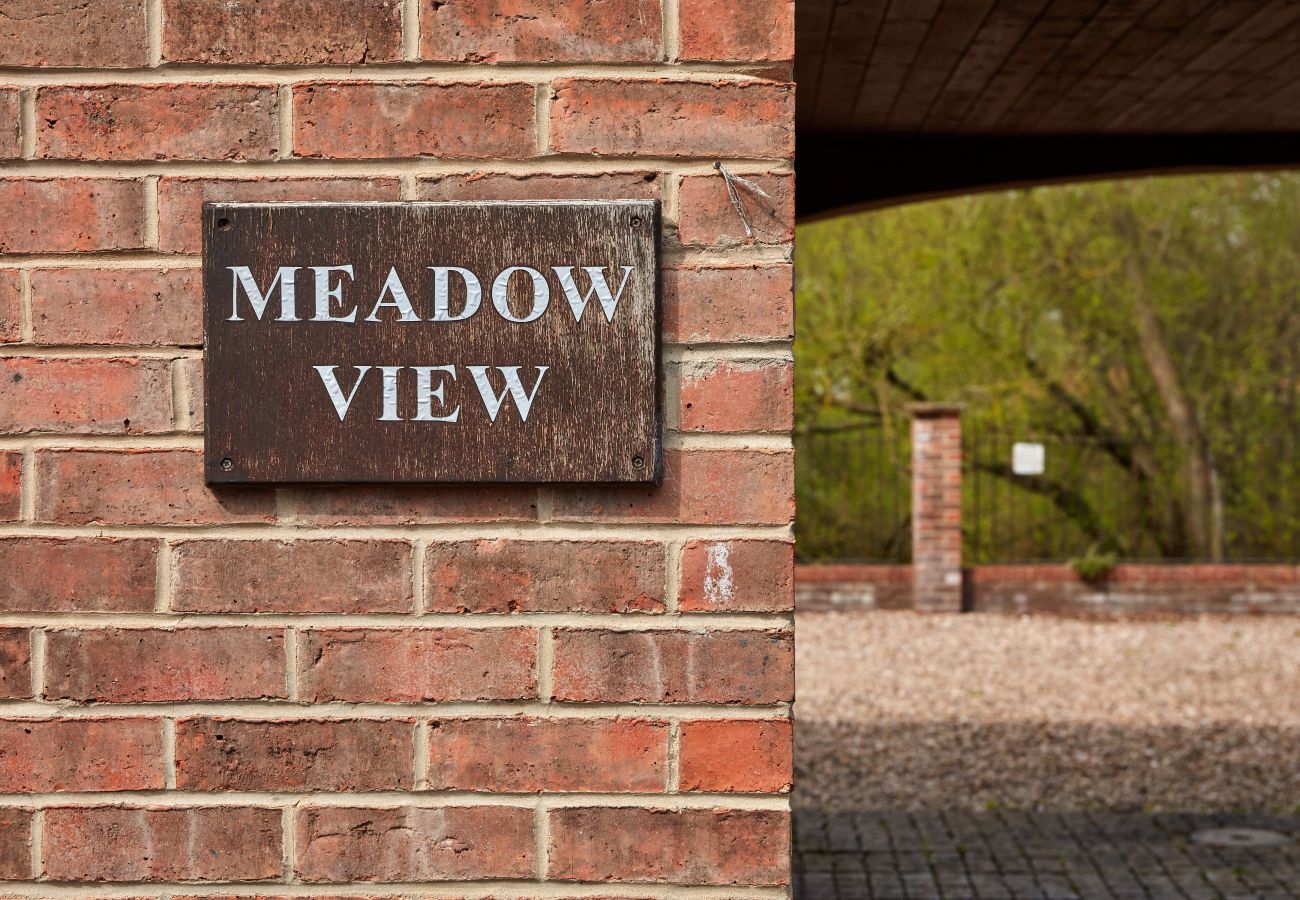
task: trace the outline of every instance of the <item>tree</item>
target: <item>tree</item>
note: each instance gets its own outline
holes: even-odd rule
[[[973,455],[973,473],[1059,523],[1058,534],[1037,539],[1036,548],[996,547],[992,554],[1053,556],[1097,546],[1130,557],[1292,557],[1300,534],[1296,487],[1297,393],[1300,386],[1300,315],[1295,296],[1300,271],[1300,179],[1287,173],[1123,181],[968,197],[846,217],[802,228],[799,237],[796,407],[800,439],[858,423],[876,423],[895,434],[905,432],[906,405],[918,399],[966,402],[968,433],[1043,437],[1054,447],[1053,462],[1074,457],[1080,471],[1058,464],[1036,480],[1013,476],[1007,458]],[[806,517],[835,502],[801,508],[800,540],[817,529]],[[801,502],[818,475],[799,460]],[[825,556],[828,549],[811,539],[800,545],[805,556]],[[822,501],[834,488],[818,487]]]

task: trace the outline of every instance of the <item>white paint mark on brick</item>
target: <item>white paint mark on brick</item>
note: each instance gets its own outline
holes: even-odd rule
[[[703,585],[706,599],[711,605],[722,606],[729,604],[734,598],[734,583],[733,572],[729,558],[729,545],[725,543],[711,545],[707,550],[706,569]]]

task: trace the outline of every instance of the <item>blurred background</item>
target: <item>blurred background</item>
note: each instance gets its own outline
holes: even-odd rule
[[[796,374],[798,675],[796,714],[796,860],[799,896],[928,897],[1295,897],[1300,892],[1300,532],[1300,178],[1288,172],[1122,180],[981,194],[848,215],[800,226],[798,233]],[[960,613],[918,614],[913,577],[914,495],[959,478]],[[921,471],[914,463],[914,409],[950,410],[960,430],[959,475]]]

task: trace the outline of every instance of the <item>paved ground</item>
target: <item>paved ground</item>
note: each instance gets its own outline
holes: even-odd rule
[[[1229,815],[994,812],[978,813],[955,811],[826,813],[803,809],[795,817],[795,897],[801,900],[1074,900],[1293,900],[1300,897],[1300,818]],[[1227,827],[1267,829],[1286,834],[1291,840],[1279,846],[1246,848],[1197,844],[1190,836],[1201,830]]]
[[[795,896],[801,900],[1023,900],[1300,900],[1300,617],[1107,623],[984,615],[921,617],[910,613],[800,614],[797,625]],[[1279,847],[1214,847],[1191,841],[1198,829],[1230,826],[1273,829],[1290,838]]]

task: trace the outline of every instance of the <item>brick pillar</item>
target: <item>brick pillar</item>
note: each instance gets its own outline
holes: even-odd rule
[[[85,0],[0,3],[0,420],[0,701],[0,756],[30,763],[0,766],[0,878],[6,894],[86,896],[104,886],[152,898],[201,892],[357,896],[394,882],[441,896],[563,897],[599,888],[608,896],[787,896],[794,676],[792,386],[794,186],[794,0],[456,0]],[[578,200],[663,199],[663,354],[664,484],[212,486],[203,479],[202,201]],[[742,191],[748,228],[713,163],[720,158],[764,192]],[[550,315],[569,314],[554,280]],[[580,359],[553,363],[583,378]],[[357,265],[391,265],[381,251]],[[427,282],[411,300],[432,303]]]
[[[962,538],[961,534],[962,468],[961,406],[949,404],[918,404],[912,408],[912,493],[914,605],[917,610],[931,612],[960,612],[962,597]]]

